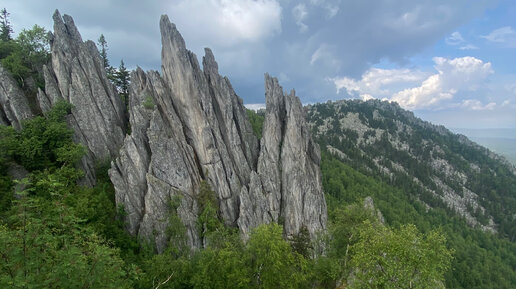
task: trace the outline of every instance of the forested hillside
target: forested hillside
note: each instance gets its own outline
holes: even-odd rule
[[[515,242],[516,178],[514,167],[498,156],[460,135],[455,135],[443,127],[433,125],[416,118],[412,113],[402,109],[396,104],[379,101],[364,101],[353,100],[307,106],[307,112],[314,134],[324,153],[322,169],[325,192],[329,195],[328,202],[330,208],[371,195],[389,225],[413,223],[422,231],[439,227],[446,233],[450,246],[456,251],[451,270],[447,276],[446,284],[448,288],[513,288],[516,283],[516,247]]]
[[[447,248],[445,239],[440,230],[422,232],[412,225],[386,227],[373,204],[356,198],[356,202],[332,202],[331,224],[328,231],[311,243],[307,229],[290,239],[284,239],[283,228],[279,223],[263,224],[252,231],[245,243],[236,229],[223,225],[215,195],[207,183],[203,183],[198,193],[200,214],[196,221],[197,229],[206,241],[206,246],[200,250],[192,250],[186,243],[185,228],[176,213],[180,199],[170,201],[169,225],[165,231],[170,243],[163,253],[158,254],[150,241],[129,236],[122,221],[125,213],[123,207],[115,207],[113,186],[107,177],[106,164],[97,164],[97,185],[90,189],[76,183],[85,174],[75,166],[84,153],[84,147],[73,142],[65,121],[72,107],[67,102],[60,102],[44,117],[39,116],[24,122],[22,129],[18,131],[9,126],[0,126],[0,150],[2,179],[0,217],[0,254],[1,258],[0,283],[2,288],[252,288],[331,288],[345,284],[350,288],[402,288],[410,285],[414,288],[441,287],[445,272],[449,271],[452,251]],[[259,123],[264,119],[254,114],[253,119]]]

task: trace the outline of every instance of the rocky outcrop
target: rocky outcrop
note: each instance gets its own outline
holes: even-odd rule
[[[160,23],[162,47],[162,74],[155,71],[145,72],[139,68],[132,72],[127,111],[115,89],[108,79],[98,49],[92,41],[84,42],[71,17],[54,13],[54,32],[50,36],[51,62],[43,68],[46,89],[38,91],[37,101],[31,101],[18,87],[15,80],[0,66],[0,123],[21,128],[21,121],[37,115],[31,105],[39,112],[47,113],[58,101],[64,100],[74,105],[67,120],[74,133],[74,141],[83,144],[88,150],[80,165],[85,172],[84,185],[95,185],[95,167],[98,162],[112,160],[109,174],[116,191],[116,203],[125,208],[127,229],[132,234],[151,240],[161,253],[168,243],[166,231],[171,214],[177,214],[186,229],[187,245],[192,248],[204,247],[206,242],[199,231],[198,217],[199,213],[198,195],[203,180],[208,183],[216,194],[220,217],[226,225],[239,228],[245,239],[253,228],[263,223],[277,222],[283,224],[286,237],[295,235],[305,226],[312,235],[326,227],[326,206],[321,184],[319,147],[312,141],[301,104],[294,91],[285,95],[277,79],[265,74],[265,94],[267,106],[262,139],[258,140],[254,133],[241,99],[237,96],[228,79],[219,75],[217,63],[211,50],[206,48],[201,67],[195,55],[187,49],[184,40],[167,16],[162,16]]]
[[[116,191],[116,203],[124,206],[127,216],[127,228],[131,234],[152,238],[160,252],[166,244],[165,235],[169,211],[170,201],[177,196],[182,200],[177,212],[187,230],[189,245],[193,247],[200,247],[199,238],[196,228],[197,205],[195,197],[198,190],[201,178],[193,149],[187,142],[185,136],[185,130],[170,96],[170,89],[157,72],[152,71],[147,73],[138,68],[131,76],[129,112],[130,116],[131,134],[126,136],[118,158],[112,163],[112,167],[109,172]]]
[[[19,87],[17,83],[13,78],[8,71],[3,68],[0,63],[0,124],[5,125],[12,125],[15,129],[20,129],[22,121],[33,117],[34,113],[27,98],[24,93]]]
[[[132,234],[151,239],[156,243],[159,252],[167,245],[166,227],[169,214],[176,213],[186,228],[188,243],[192,248],[205,246],[197,227],[197,196],[201,181],[205,179],[216,193],[221,217],[227,225],[239,228],[243,236],[247,236],[251,229],[262,223],[283,222],[286,235],[295,235],[305,225],[311,234],[326,227],[326,209],[319,167],[320,156],[318,146],[312,141],[305,121],[301,103],[294,93],[285,95],[277,80],[266,75],[266,93],[267,111],[261,146],[254,135],[241,99],[235,93],[228,79],[218,74],[218,67],[211,50],[206,48],[202,70],[194,53],[187,50],[183,38],[166,16],[162,16],[160,23],[162,42],[162,75],[153,71],[145,73],[139,69],[132,73],[129,100],[129,117],[131,134],[126,136],[119,155],[113,162],[109,173],[115,187],[117,203],[124,206],[127,216],[127,227]],[[182,202],[173,212],[168,204],[178,196]]]
[[[285,95],[277,79],[265,74],[265,94],[267,106],[262,139],[258,140],[254,133],[241,99],[237,96],[228,79],[219,75],[217,63],[211,50],[206,48],[201,67],[195,55],[187,49],[183,38],[166,16],[162,16],[160,23],[162,47],[162,72],[151,71],[145,72],[139,68],[132,72],[127,109],[108,78],[97,48],[92,41],[84,42],[71,17],[67,15],[61,16],[57,9],[54,15],[54,32],[50,36],[51,62],[43,68],[46,89],[38,91],[37,102],[28,100],[12,78],[0,66],[0,122],[20,128],[21,121],[36,115],[29,105],[34,104],[38,112],[47,113],[57,101],[65,100],[74,106],[67,120],[74,133],[74,141],[82,143],[88,150],[80,165],[85,172],[84,184],[95,185],[95,167],[98,162],[112,160],[109,174],[115,188],[117,204],[125,208],[127,229],[130,233],[152,241],[160,253],[167,245],[167,225],[172,214],[176,214],[185,227],[187,244],[190,248],[200,248],[207,244],[199,230],[198,217],[199,213],[198,194],[203,182],[207,182],[215,192],[220,217],[226,225],[239,228],[245,239],[253,228],[263,223],[277,222],[283,224],[286,238],[295,235],[305,226],[312,235],[326,227],[326,206],[321,184],[319,147],[312,141],[302,106],[294,91]]]
[[[307,126],[303,109],[299,99],[292,90],[290,94],[285,94],[277,79],[265,74],[266,112],[262,135],[260,151],[257,167],[257,174],[252,174],[252,184],[248,193],[243,192],[241,199],[241,209],[243,217],[238,224],[243,232],[259,224],[274,221],[279,221],[284,225],[284,229],[287,235],[297,234],[302,227],[306,226],[311,234],[324,228],[326,224],[326,206],[323,193],[320,169],[320,153],[319,146],[312,140],[310,131]],[[260,181],[256,180],[258,175]],[[257,186],[261,181],[261,186]]]
[[[126,124],[124,106],[114,87],[108,79],[99,53],[94,42],[90,41],[83,42],[81,37],[71,17],[67,15],[61,16],[57,9],[53,16],[54,24],[54,33],[50,35],[51,63],[43,68],[45,81],[45,91],[39,90],[38,99],[41,109],[45,114],[58,100],[66,100],[73,105],[72,112],[68,119],[69,125],[74,131],[74,141],[84,144],[88,149],[87,155],[83,159],[81,165],[86,174],[85,180],[87,184],[95,184],[94,168],[96,163],[111,159],[116,157],[124,139]]]

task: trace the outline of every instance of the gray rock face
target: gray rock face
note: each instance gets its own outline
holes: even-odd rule
[[[131,134],[126,136],[118,158],[113,163],[109,173],[116,190],[116,202],[123,205],[127,213],[127,227],[130,233],[153,238],[159,251],[165,248],[166,242],[166,227],[168,218],[170,201],[176,196],[181,197],[181,204],[178,209],[178,213],[187,230],[188,244],[192,247],[200,247],[199,240],[196,228],[197,204],[194,196],[198,190],[201,178],[193,149],[186,141],[183,125],[177,114],[170,95],[170,89],[157,72],[151,71],[146,74],[139,68],[131,74],[130,99],[130,114]]]
[[[186,229],[187,246],[197,249],[206,245],[199,231],[197,197],[202,181],[207,181],[216,194],[221,217],[228,226],[238,227],[245,239],[253,228],[263,223],[278,222],[283,224],[286,236],[296,235],[304,225],[312,235],[326,226],[326,208],[319,169],[320,155],[318,146],[311,139],[301,104],[295,93],[285,94],[275,78],[265,75],[265,85],[267,109],[261,142],[256,138],[241,99],[235,93],[228,79],[219,75],[218,66],[210,49],[206,49],[202,69],[193,53],[186,49],[184,40],[167,16],[162,16],[160,23],[162,43],[162,75],[155,71],[145,72],[139,68],[131,74],[128,111],[131,133],[126,135],[125,107],[108,79],[96,46],[92,41],[83,42],[72,18],[56,11],[54,15],[54,33],[51,37],[52,62],[44,67],[45,91],[39,90],[37,97],[40,110],[46,114],[58,100],[66,100],[74,106],[67,122],[74,131],[74,139],[89,149],[80,166],[86,171],[85,184],[95,185],[95,163],[112,159],[109,174],[116,190],[116,202],[125,208],[127,229],[132,234],[151,240],[160,252],[164,250],[168,242],[166,231],[170,214],[177,214]],[[20,128],[20,121],[35,116],[27,99],[11,77],[0,66],[0,122]],[[179,206],[171,208],[172,201],[177,204],[179,199]]]
[[[131,134],[126,136],[118,157],[113,162],[109,172],[116,191],[116,201],[125,208],[127,215],[127,226],[130,233],[155,241],[158,251],[163,250],[167,243],[166,231],[168,216],[172,213],[168,204],[178,195],[182,201],[176,211],[186,229],[188,245],[193,248],[205,246],[197,228],[198,205],[196,197],[202,180],[206,180],[215,192],[217,197],[221,216],[227,225],[238,227],[244,237],[258,224],[283,221],[286,235],[296,234],[303,225],[313,233],[326,227],[326,206],[322,190],[319,166],[320,156],[318,147],[310,138],[300,101],[294,94],[284,95],[276,79],[266,75],[267,112],[261,146],[254,135],[241,99],[235,93],[228,79],[218,75],[218,66],[211,51],[206,48],[202,71],[195,55],[187,50],[183,39],[167,16],[162,16],[160,23],[162,42],[162,76],[153,71],[145,73],[139,69],[132,73],[129,100],[129,110]]]
[[[273,217],[278,211],[280,220],[284,220],[284,229],[287,235],[297,234],[302,226],[306,226],[311,234],[319,230],[324,229],[327,221],[326,206],[322,185],[320,166],[320,153],[319,146],[312,140],[310,131],[306,123],[305,116],[301,103],[293,90],[288,95],[284,93],[276,78],[272,78],[266,75],[265,79],[266,101],[266,114],[263,129],[262,145],[258,163],[258,173],[262,180],[264,191],[271,196]]]
[[[7,125],[11,125],[17,129],[21,129],[21,121],[32,118],[34,115],[28,100],[24,93],[18,86],[16,81],[12,77],[7,70],[5,70],[0,64],[0,124]]]
[[[107,78],[100,55],[94,42],[90,41],[83,42],[81,37],[71,17],[67,15],[61,16],[57,9],[53,16],[54,24],[54,33],[51,37],[50,45],[52,57],[52,63],[44,67],[45,91],[39,90],[38,99],[42,112],[47,112],[55,102],[63,99],[71,103],[74,107],[68,121],[70,126],[75,131],[74,140],[83,144],[88,148],[88,153],[83,159],[81,164],[86,173],[86,184],[95,184],[94,168],[95,162],[108,160],[116,157],[124,139],[126,123],[124,115],[124,106],[114,87]]]

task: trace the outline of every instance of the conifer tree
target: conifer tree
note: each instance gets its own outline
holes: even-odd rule
[[[125,64],[123,60],[121,60],[120,65],[117,71],[115,72],[115,76],[114,83],[116,86],[119,94],[124,102],[125,103],[127,103],[128,94],[128,90],[130,81],[130,77],[129,72],[125,66]]]
[[[101,34],[99,38],[97,43],[99,47],[99,52],[102,59],[103,64],[107,74],[108,79],[114,84],[116,85],[116,69],[109,64],[108,56],[107,55],[108,45],[106,40],[103,34]]]
[[[108,69],[109,65],[110,67],[109,62],[107,56],[107,48],[108,50],[107,42],[103,34],[101,34],[99,38],[97,43],[99,46],[99,52],[103,62],[104,68]]]
[[[0,40],[5,41],[7,41],[12,40],[11,33],[13,32],[12,27],[9,20],[10,13],[7,12],[6,8],[3,8],[0,12]]]

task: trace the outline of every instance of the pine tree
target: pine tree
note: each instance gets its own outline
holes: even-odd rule
[[[107,48],[108,50],[107,42],[103,34],[101,34],[98,40],[98,45],[100,46],[99,51],[101,57],[103,62],[104,67],[106,70],[110,67],[109,62],[107,56]]]
[[[0,40],[5,41],[7,41],[12,40],[11,33],[13,32],[12,27],[10,24],[9,19],[10,13],[7,12],[6,8],[3,8],[0,12]]]
[[[99,38],[97,43],[99,46],[99,52],[108,78],[112,83],[116,85],[116,69],[109,64],[109,62],[107,54],[108,47],[107,42],[103,34],[101,34]]]
[[[118,69],[115,73],[115,77],[114,82],[117,88],[119,94],[124,102],[125,103],[127,103],[128,94],[128,90],[130,81],[130,77],[129,72],[125,66],[124,62],[122,59],[120,65]]]

